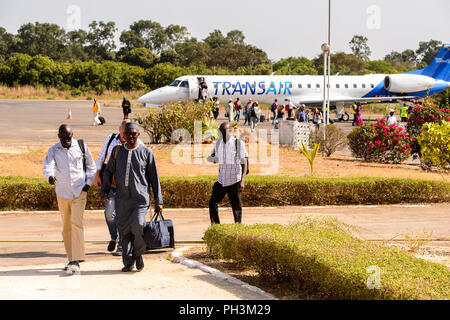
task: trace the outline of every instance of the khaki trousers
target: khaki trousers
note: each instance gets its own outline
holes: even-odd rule
[[[85,260],[85,246],[84,239],[83,216],[87,199],[87,192],[82,191],[79,197],[72,199],[67,199],[57,196],[58,207],[61,214],[63,226],[62,235],[67,256],[69,261],[74,261]]]

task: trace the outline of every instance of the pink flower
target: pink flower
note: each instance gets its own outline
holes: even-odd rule
[[[370,144],[370,148],[374,148],[375,145],[374,144]]]
[[[381,141],[380,140],[376,140],[375,143],[375,144],[380,145],[381,143]]]

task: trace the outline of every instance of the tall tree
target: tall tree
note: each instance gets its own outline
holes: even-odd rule
[[[67,33],[67,43],[64,58],[65,61],[72,62],[82,60],[80,61],[85,61],[89,60],[88,53],[86,49],[87,39],[87,31],[80,29],[78,30],[71,31]]]
[[[232,30],[228,32],[226,37],[231,43],[236,44],[244,45],[245,44],[244,39],[245,41],[245,37],[242,31],[238,30]]]
[[[115,22],[110,21],[106,23],[102,21],[98,22],[94,21],[89,24],[89,31],[86,37],[88,44],[88,51],[94,61],[110,60],[114,59],[115,55],[113,51],[116,47],[114,40],[115,32],[118,30],[115,26]]]
[[[370,57],[371,53],[371,51],[367,43],[368,39],[366,37],[359,35],[354,35],[352,39],[349,43],[351,49],[353,54],[359,58],[364,61],[368,61]]]
[[[212,48],[217,48],[225,45],[230,43],[230,40],[224,37],[221,31],[217,29],[216,29],[208,35],[204,40],[204,42]]]
[[[20,41],[18,45],[18,52],[27,54],[33,56],[40,54],[58,60],[61,58],[64,53],[66,40],[66,31],[55,24],[35,22],[35,24],[29,23],[20,26],[17,36]]]

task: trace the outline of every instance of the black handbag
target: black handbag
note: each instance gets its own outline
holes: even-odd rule
[[[161,212],[156,212],[153,216],[149,222],[147,222],[144,228],[144,240],[146,244],[148,250],[152,249],[169,248],[175,248],[174,233],[174,229],[172,220],[165,220]]]

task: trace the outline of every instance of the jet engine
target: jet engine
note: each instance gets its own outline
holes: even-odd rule
[[[431,89],[435,84],[435,79],[431,77],[421,75],[413,74],[393,74],[385,77],[384,82],[384,87],[387,91],[391,92],[400,93],[408,93],[421,91]]]

